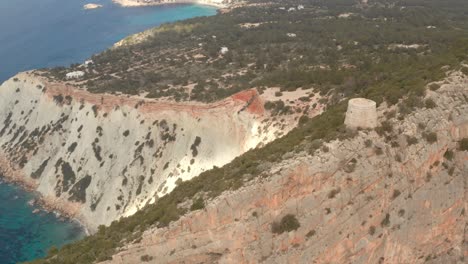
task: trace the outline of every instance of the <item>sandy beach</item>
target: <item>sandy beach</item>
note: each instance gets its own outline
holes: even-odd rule
[[[120,5],[124,7],[130,7],[151,6],[163,5],[174,4],[197,4],[211,6],[219,8],[227,8],[228,6],[224,4],[213,2],[215,1],[209,0],[162,0],[159,2],[145,2],[141,0],[111,0],[115,3]]]

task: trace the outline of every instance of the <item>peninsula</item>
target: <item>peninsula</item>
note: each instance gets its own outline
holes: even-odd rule
[[[215,6],[213,7],[224,8],[228,7],[234,2],[237,0],[180,0],[114,0],[112,1],[124,7],[150,6],[169,4],[186,4],[190,3],[204,5]]]

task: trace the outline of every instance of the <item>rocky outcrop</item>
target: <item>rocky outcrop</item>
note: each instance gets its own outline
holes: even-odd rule
[[[81,89],[61,83],[53,83],[29,73],[23,73],[5,82],[0,88],[0,172],[11,180],[20,182],[43,195],[48,206],[63,211],[83,221],[92,231],[102,224],[107,225],[123,216],[129,216],[147,204],[155,202],[159,197],[169,192],[181,181],[187,180],[214,166],[221,166],[250,149],[275,139],[279,135],[286,132],[296,125],[274,125],[272,121],[265,120],[268,116],[263,107],[262,99],[255,90],[248,90],[221,101],[212,104],[164,102],[145,98],[104,94],[93,94]]]
[[[393,123],[393,134],[385,139],[373,131],[359,131],[357,136],[352,139],[328,142],[326,150],[318,150],[312,155],[300,153],[273,166],[260,177],[239,190],[226,193],[208,203],[207,208],[189,214],[165,228],[156,228],[146,231],[141,241],[126,246],[107,263],[140,263],[144,257],[151,263],[400,263],[464,263],[468,255],[466,211],[468,207],[468,152],[458,151],[457,142],[460,129],[459,121],[468,115],[468,79],[455,72],[437,92],[428,91],[428,96],[433,99],[437,106],[429,109],[419,109],[401,121],[394,118],[388,121]],[[293,214],[301,224],[297,230],[278,234],[272,233],[272,224],[288,214]],[[429,131],[436,133],[438,141],[430,143],[422,135]],[[380,109],[380,117],[385,109]]]

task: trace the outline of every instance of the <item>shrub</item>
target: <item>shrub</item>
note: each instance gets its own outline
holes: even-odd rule
[[[402,162],[402,158],[400,154],[396,154],[395,159],[395,161],[400,162]]]
[[[419,123],[418,124],[418,129],[423,130],[425,130],[426,126],[426,124],[421,122]]]
[[[314,230],[312,230],[310,231],[306,234],[307,239],[308,238],[309,238],[315,235],[316,233],[316,231]]]
[[[403,217],[405,213],[405,210],[404,209],[400,209],[398,213],[398,216]]]
[[[429,109],[435,108],[437,106],[435,102],[430,98],[428,99],[426,99],[425,102],[425,107]]]
[[[453,160],[454,154],[455,153],[451,150],[447,150],[444,154],[444,158],[450,161]]]
[[[466,138],[462,139],[459,143],[459,149],[463,151],[468,151],[468,138]]]
[[[392,197],[392,199],[395,199],[402,193],[398,190],[394,190]]]
[[[448,172],[449,175],[452,176],[453,176],[455,169],[455,167],[451,167]]]
[[[147,255],[142,255],[144,256],[140,256],[142,257],[140,258],[142,262],[148,262],[154,259],[152,258],[154,257]]]
[[[437,133],[433,132],[428,132],[430,133],[424,133],[423,135],[427,142],[432,144],[433,143],[437,142]]]
[[[322,151],[326,153],[330,151],[328,150],[330,150],[328,146],[324,145],[322,147]]]
[[[299,119],[299,120],[298,124],[301,125],[305,124],[311,119],[306,115],[302,115]]]
[[[468,68],[466,67],[462,67],[461,71],[463,74],[468,75]]]
[[[200,210],[205,208],[205,206],[203,198],[200,197],[196,199],[193,203],[191,207],[191,211]]]
[[[278,234],[291,231],[296,230],[300,227],[300,223],[299,222],[295,216],[291,214],[288,214],[283,217],[279,223],[275,221],[272,225],[272,232]]]
[[[387,121],[383,121],[381,125],[375,129],[377,133],[381,136],[382,136],[386,133],[391,133],[393,130],[393,126],[391,122]]]
[[[390,224],[390,215],[387,213],[385,217],[381,222],[381,226],[384,227],[388,227]]]
[[[407,136],[406,138],[408,145],[418,144],[416,143],[418,143],[418,139],[416,137],[412,136]]]
[[[378,155],[382,155],[383,153],[383,149],[381,148],[377,148],[376,146],[375,151],[375,153]]]
[[[339,188],[335,189],[334,189],[329,192],[328,197],[330,199],[332,199],[336,197],[336,195],[340,193],[341,189]]]
[[[439,89],[440,87],[440,85],[436,83],[433,83],[429,85],[429,89],[433,91],[435,91]]]

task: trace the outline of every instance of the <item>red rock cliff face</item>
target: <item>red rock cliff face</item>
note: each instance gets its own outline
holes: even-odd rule
[[[167,228],[148,230],[139,243],[127,245],[107,263],[140,263],[142,255],[154,256],[153,263],[367,263],[464,263],[468,256],[467,243],[468,177],[468,153],[457,150],[458,134],[454,135],[453,131],[459,131],[468,114],[468,109],[465,97],[468,93],[468,80],[456,74],[450,77],[449,82],[436,92],[428,92],[438,106],[433,109],[421,109],[406,117],[404,121],[392,120],[394,125],[393,146],[374,132],[361,132],[352,140],[328,142],[329,152],[317,151],[313,156],[302,153],[273,166],[266,173],[268,177],[254,180],[238,191],[225,193],[209,203],[206,209],[190,213]],[[275,235],[271,230],[271,224],[287,214],[294,214],[301,225],[297,230]],[[437,132],[437,142],[429,143],[421,135],[426,131]],[[405,136],[417,137],[418,143],[409,145]],[[418,123],[425,123],[427,127],[422,130]]]

